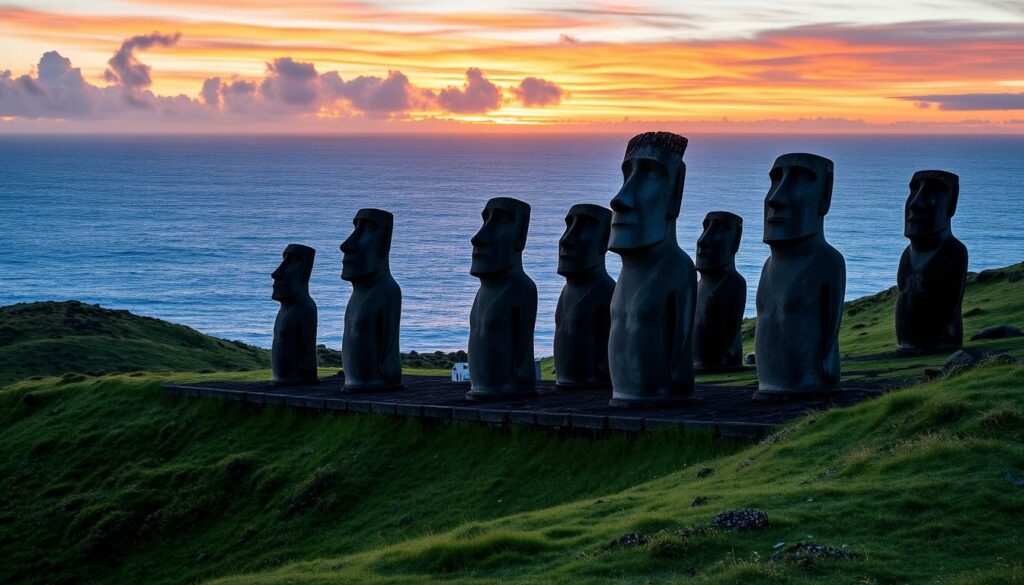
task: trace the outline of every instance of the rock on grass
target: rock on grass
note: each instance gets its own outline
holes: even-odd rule
[[[762,529],[769,527],[769,520],[766,512],[750,508],[745,509],[739,509],[723,512],[714,517],[710,524],[714,528],[723,529],[727,529],[735,531],[745,531]]]
[[[840,549],[830,546],[818,544],[811,542],[798,542],[785,550],[770,557],[771,562],[785,561],[806,567],[817,560],[851,560],[855,558],[852,554]]]
[[[641,533],[628,533],[620,537],[609,542],[605,548],[610,549],[627,549],[645,545],[650,541],[650,537]]]
[[[999,339],[1014,337],[1022,337],[1024,334],[1019,328],[1006,324],[1001,324],[983,328],[970,337],[972,341],[978,340]]]

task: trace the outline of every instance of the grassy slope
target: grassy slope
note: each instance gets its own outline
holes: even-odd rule
[[[422,583],[436,580],[451,583],[813,583],[1024,583],[1024,533],[1019,528],[1024,509],[1024,489],[1004,480],[1004,474],[1024,475],[1024,367],[998,366],[902,391],[859,406],[805,419],[772,444],[755,446],[709,463],[717,472],[702,480],[688,466],[625,491],[606,490],[599,505],[590,498],[483,522],[465,523],[457,529],[362,552],[290,564],[280,569],[218,580],[219,585],[242,583]],[[741,534],[715,533],[686,540],[673,536],[657,537],[654,544],[630,550],[602,550],[602,544],[631,531],[650,533],[705,523],[719,511],[750,506],[767,511],[773,525],[765,531]],[[856,555],[858,560],[819,562],[809,567],[765,562],[775,543],[809,540],[838,547]],[[696,496],[711,497],[707,506],[690,507]]]
[[[270,360],[265,350],[208,336],[184,326],[73,301],[65,302],[41,302],[0,307],[0,385],[29,376],[62,374],[66,372],[120,372],[144,370],[189,371],[214,370],[224,371],[266,368]]]
[[[0,386],[31,376],[61,375],[67,373],[87,373],[91,374],[144,371],[200,372],[204,371],[235,372],[269,369],[269,351],[242,343],[215,338],[181,325],[76,301],[56,302],[47,301],[0,307]],[[457,356],[431,354],[415,357],[403,353],[403,363],[415,363],[418,367],[404,368],[407,373],[426,375],[448,375],[451,368],[436,366],[438,362],[450,361]],[[318,349],[322,375],[335,375],[341,367],[341,352],[322,347]],[[268,370],[259,374],[265,378],[271,376]]]
[[[348,554],[463,525],[625,489],[739,448],[699,434],[686,438],[654,436],[632,441],[623,437],[597,442],[579,439],[559,440],[534,432],[499,433],[476,425],[427,427],[417,421],[370,416],[305,416],[276,408],[254,413],[237,404],[166,397],[160,393],[161,377],[107,376],[99,379],[54,385],[52,381],[20,383],[0,393],[0,582],[56,583],[105,582],[183,583],[199,578],[274,567],[289,561]]]
[[[25,381],[0,391],[0,581],[182,583],[224,576],[224,583],[504,582],[687,583],[692,568],[698,582],[981,583],[1024,582],[1024,550],[1018,522],[1024,510],[1024,489],[1002,479],[1005,472],[1024,476],[1024,368],[998,365],[896,393],[857,407],[804,419],[773,445],[748,447],[711,441],[704,434],[603,440],[559,439],[537,432],[501,433],[474,426],[425,427],[416,422],[368,416],[307,417],[271,408],[255,414],[236,404],[166,398],[157,389],[167,375],[129,375]],[[707,521],[714,513],[737,506],[755,506],[768,511],[774,526],[761,534],[711,534],[686,541],[663,535],[653,547],[603,552],[601,544],[630,531],[654,532]],[[1021,324],[1024,308],[1019,265],[971,285],[964,308],[982,307],[985,312],[967,318],[967,333],[995,321]],[[880,296],[844,320],[843,353],[882,353],[892,347],[891,302]],[[804,567],[764,563],[774,542],[811,539],[855,551],[861,560]],[[1024,342],[1011,339],[970,345],[1022,353]],[[913,373],[945,356],[910,360]],[[705,464],[717,470],[710,478],[696,479],[695,470]],[[875,367],[872,362],[848,361],[846,372]],[[690,508],[695,496],[710,496],[708,506]],[[265,370],[236,375],[265,378]]]

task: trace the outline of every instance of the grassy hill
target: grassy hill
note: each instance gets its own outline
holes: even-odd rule
[[[720,441],[699,433],[589,439],[560,437],[543,431],[497,431],[477,426],[437,425],[370,415],[305,415],[274,408],[255,410],[235,403],[176,399],[159,393],[163,381],[226,377],[222,374],[141,373],[23,380],[0,390],[0,583],[430,583],[850,583],[1024,584],[1024,365],[997,362],[955,376],[903,389],[858,406],[805,417],[758,445]],[[890,376],[901,381],[943,361],[945,355],[900,361],[888,355],[893,347],[891,297],[884,294],[848,304],[843,330],[844,368],[853,376]],[[1006,322],[1020,326],[1024,315],[1024,265],[973,276],[965,303],[968,336],[981,326]],[[770,526],[745,533],[706,527],[718,513],[748,506],[766,512]],[[1024,339],[969,342],[971,348],[1024,354]],[[794,546],[811,541],[838,558],[807,558]],[[163,343],[174,360],[185,347]],[[230,376],[266,377],[263,370]],[[90,367],[114,368],[98,359]]]
[[[269,367],[268,351],[240,343],[214,338],[187,327],[152,318],[134,315],[126,311],[108,309],[75,301],[26,303],[0,307],[0,385],[25,377],[57,375],[72,372],[108,373],[146,370],[151,371],[237,371]]]
[[[85,373],[90,375],[141,371],[212,372],[264,370],[260,375],[269,376],[270,357],[268,350],[239,342],[216,338],[182,325],[75,301],[24,303],[0,307],[0,386],[27,377]],[[419,354],[412,352],[400,356],[408,372],[446,375],[455,361],[466,361],[465,352]],[[341,367],[341,351],[318,346],[319,361],[324,375],[335,374]]]

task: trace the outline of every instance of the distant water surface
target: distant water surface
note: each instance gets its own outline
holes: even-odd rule
[[[533,208],[525,266],[538,285],[537,355],[551,354],[554,309],[563,281],[556,273],[557,245],[567,208],[580,201],[607,205],[621,184],[620,163],[627,136],[451,137],[26,137],[0,136],[0,304],[41,300],[78,299],[183,323],[214,335],[269,347],[277,303],[270,299],[270,276],[286,243],[300,242],[318,249],[311,289],[320,311],[319,341],[340,347],[343,311],[351,286],[340,279],[340,244],[350,231],[352,214],[361,207],[382,207],[396,214],[391,266],[404,294],[401,346],[406,352],[465,349],[469,312],[478,281],[468,275],[472,236],[479,225],[482,206],[489,197],[510,196],[526,200]],[[1024,137],[690,136],[687,179],[677,238],[692,257],[705,212],[722,208],[742,215],[746,222],[737,266],[749,283],[747,315],[753,316],[754,291],[768,248],[761,241],[762,207],[771,163],[778,154],[802,150],[827,156],[836,162],[835,196],[826,224],[827,239],[845,255],[848,267],[847,298],[856,298],[893,285],[902,247],[902,212],[911,174],[918,169],[941,168],[961,175],[961,196],[953,231],[970,249],[970,270],[1004,266],[1024,258]],[[619,273],[618,256],[608,254],[611,274]]]

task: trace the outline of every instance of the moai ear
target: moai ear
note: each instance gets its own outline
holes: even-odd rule
[[[519,218],[519,231],[516,244],[516,250],[520,252],[524,250],[526,245],[530,220],[530,206],[523,204],[519,206],[518,214]]]
[[[824,182],[825,182],[823,197],[819,205],[819,215],[824,216],[829,212],[832,198],[834,182],[834,173],[831,163],[825,172]]]
[[[948,208],[948,217],[952,218],[956,211],[959,195],[959,177],[951,173],[951,176],[948,182],[950,193],[950,200]]]
[[[676,220],[680,214],[681,204],[685,184],[686,166],[684,161],[680,160],[678,164],[678,169],[676,175],[676,179],[668,209],[667,219],[672,220]]]
[[[311,277],[311,274],[313,269],[315,253],[310,248],[310,252],[304,256],[305,264],[303,268],[303,277],[302,282],[308,284]]]
[[[386,220],[380,223],[380,229],[382,229],[380,251],[379,251],[381,259],[386,259],[389,257],[393,234],[393,221],[390,217]]]
[[[736,229],[736,233],[734,241],[732,248],[732,254],[735,255],[738,251],[741,241],[743,229],[743,225],[742,220],[735,223]]]

